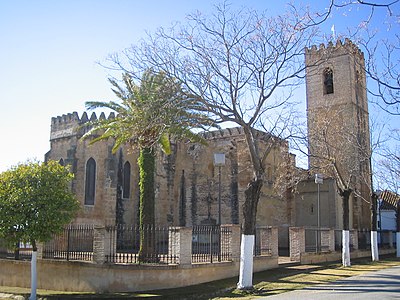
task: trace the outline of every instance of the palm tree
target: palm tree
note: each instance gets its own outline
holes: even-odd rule
[[[101,119],[91,122],[91,128],[82,138],[94,137],[90,143],[113,138],[114,142],[112,150],[114,154],[121,145],[127,144],[139,150],[138,164],[140,173],[139,186],[140,190],[139,211],[140,243],[139,257],[143,262],[145,254],[151,250],[151,238],[145,236],[144,228],[155,224],[154,211],[154,185],[155,151],[159,146],[166,155],[170,154],[170,139],[180,140],[185,139],[194,142],[205,142],[200,136],[190,129],[197,128],[204,128],[217,125],[208,117],[203,109],[199,99],[186,92],[176,80],[168,77],[163,73],[158,73],[148,70],[143,75],[139,84],[135,83],[133,77],[126,72],[123,76],[123,86],[119,85],[117,81],[110,79],[115,94],[120,98],[122,102],[86,102],[87,109],[106,108],[110,109],[118,114],[115,118]],[[150,242],[145,244],[146,240]]]

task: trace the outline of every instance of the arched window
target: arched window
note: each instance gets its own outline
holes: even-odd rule
[[[331,68],[326,68],[324,71],[323,75],[324,83],[324,94],[330,94],[334,93],[333,76],[333,72]]]
[[[267,170],[267,180],[270,182],[272,182],[273,178],[272,177],[272,167],[268,167]]]
[[[129,162],[126,162],[123,167],[123,198],[130,198],[130,184],[131,170],[131,166]]]
[[[96,164],[95,159],[91,158],[87,161],[86,168],[85,189],[85,199],[84,204],[87,205],[94,205],[95,197],[95,191],[96,171]]]
[[[64,160],[61,158],[59,161],[59,165],[64,166],[65,166]]]

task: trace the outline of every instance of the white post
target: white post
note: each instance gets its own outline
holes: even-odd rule
[[[378,244],[377,231],[371,231],[371,247],[372,261],[379,261],[379,253]]]
[[[239,277],[239,281],[237,285],[237,289],[248,289],[252,288],[253,266],[253,255],[255,236],[253,235],[244,235],[243,233],[241,243],[241,251]]]
[[[348,267],[351,266],[350,259],[350,245],[349,241],[350,239],[350,234],[349,230],[343,230],[342,233],[342,263],[344,267]]]
[[[31,264],[31,294],[29,300],[36,300],[37,278],[37,272],[36,268],[37,264],[37,251],[32,251]]]
[[[396,256],[399,257],[400,257],[400,232],[396,232]]]

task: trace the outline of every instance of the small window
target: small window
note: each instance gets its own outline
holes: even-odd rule
[[[314,215],[312,214],[314,214],[314,206],[315,205],[311,204],[310,209],[310,214]]]
[[[130,188],[131,166],[129,162],[127,162],[124,164],[123,171],[123,198],[130,198]]]
[[[273,168],[269,167],[267,169],[267,180],[270,182],[272,182],[272,178],[273,180],[272,175],[272,169]]]
[[[328,68],[327,67],[324,71],[323,75],[324,79],[324,94],[330,94],[334,93],[333,77],[333,73],[332,69]]]
[[[95,191],[96,171],[96,164],[95,159],[91,158],[87,161],[86,168],[85,189],[85,199],[84,204],[87,205],[94,205],[95,197]]]
[[[61,158],[59,161],[59,165],[64,166],[65,166],[64,160]]]

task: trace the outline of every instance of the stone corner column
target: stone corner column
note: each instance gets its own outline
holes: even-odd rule
[[[37,259],[43,259],[43,252],[45,244],[43,243],[37,243]]]
[[[169,256],[177,256],[179,265],[191,265],[192,259],[192,227],[169,227]]]
[[[241,231],[241,226],[236,224],[232,224],[228,225],[223,225],[225,226],[229,226],[231,229],[231,234],[229,244],[230,253],[232,261],[236,262],[241,260],[240,259],[240,255]]]
[[[305,253],[305,229],[302,227],[290,227],[289,230],[290,250],[290,257],[291,261],[300,261],[301,257],[301,254]]]
[[[106,262],[105,243],[106,232],[106,228],[103,226],[96,226],[94,227],[93,248],[93,261],[98,264],[102,264]]]

